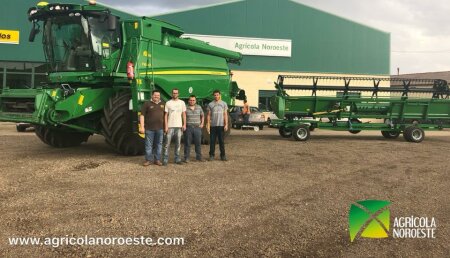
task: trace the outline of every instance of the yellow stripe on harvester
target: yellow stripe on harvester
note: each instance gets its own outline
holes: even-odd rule
[[[84,95],[80,95],[79,99],[78,100],[78,105],[82,106],[83,104],[84,99]]]
[[[199,70],[195,71],[191,70],[181,70],[179,71],[166,71],[148,72],[140,73],[140,75],[152,75],[150,74],[157,75],[214,75],[227,76],[228,74],[227,72],[213,71],[203,71]]]

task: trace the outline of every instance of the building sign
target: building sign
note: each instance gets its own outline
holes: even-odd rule
[[[9,44],[19,44],[19,31],[5,30],[0,30],[0,43]]]
[[[264,56],[291,57],[292,51],[292,40],[282,39],[253,38],[236,37],[222,36],[206,35],[188,34],[184,34],[183,37],[186,38],[192,38],[200,40],[207,42],[211,45],[242,53],[243,55]]]

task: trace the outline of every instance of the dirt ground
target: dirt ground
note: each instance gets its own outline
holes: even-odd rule
[[[425,141],[419,144],[408,143],[401,138],[387,141],[377,132],[363,132],[357,135],[342,132],[314,131],[309,142],[301,142],[281,138],[276,129],[265,129],[259,132],[234,130],[226,145],[229,162],[216,161],[183,165],[170,164],[166,167],[141,167],[143,157],[125,157],[115,154],[106,144],[101,136],[92,137],[80,147],[68,149],[56,149],[43,144],[32,132],[17,133],[13,124],[0,122],[0,255],[10,257],[44,257],[49,256],[104,257],[108,256],[211,257],[221,256],[242,257],[268,256],[289,257],[449,257],[450,180],[450,131],[427,133]],[[406,216],[435,217],[437,226],[436,239],[396,239],[391,236],[386,239],[357,239],[351,244],[348,229],[349,207],[353,202],[365,199],[391,200],[391,218]],[[185,237],[185,246],[62,246],[55,248],[48,246],[9,246],[8,237],[85,237]],[[203,153],[208,154],[208,146],[203,146]]]

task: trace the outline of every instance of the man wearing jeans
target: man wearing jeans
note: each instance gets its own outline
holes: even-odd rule
[[[190,95],[188,102],[188,106],[186,110],[186,130],[184,136],[184,162],[188,164],[190,157],[190,147],[193,141],[195,145],[196,161],[203,161],[201,151],[201,144],[202,130],[204,122],[204,113],[202,108],[198,105],[196,105],[196,96]]]
[[[166,136],[165,148],[164,149],[163,166],[167,165],[169,158],[169,152],[170,144],[173,138],[175,138],[175,164],[181,164],[180,151],[180,144],[181,140],[182,132],[186,130],[186,106],[184,102],[178,98],[179,94],[178,89],[172,89],[172,99],[167,102],[165,106],[164,124]]]
[[[250,111],[249,104],[248,106],[247,100],[244,100],[244,105],[242,111],[243,121],[244,119],[244,125],[249,125]]]
[[[147,101],[142,105],[141,110],[140,120],[139,127],[139,131],[141,134],[145,134],[145,158],[146,160],[143,165],[148,166],[153,163],[157,165],[161,166],[162,164],[160,160],[161,158],[163,135],[164,109],[164,104],[160,100],[160,93],[158,90],[154,90],[152,93],[151,101]],[[157,149],[155,154],[154,149]]]
[[[220,150],[220,157],[222,161],[227,161],[226,155],[225,155],[224,134],[228,127],[228,107],[226,103],[220,99],[220,91],[216,89],[213,93],[214,97],[214,101],[210,102],[208,105],[208,111],[207,120],[210,125],[210,145],[209,160],[212,161],[214,160],[215,152],[215,148],[216,138],[218,139]]]

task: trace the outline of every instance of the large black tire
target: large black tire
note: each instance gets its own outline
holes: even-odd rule
[[[399,137],[400,133],[399,131],[381,131],[382,136],[388,139],[395,139]]]
[[[294,128],[294,130],[292,132],[294,139],[298,141],[307,141],[310,137],[310,131],[308,126],[306,125],[301,125]]]
[[[351,118],[351,123],[354,124],[359,124],[362,122],[358,119],[353,118],[352,120]],[[361,132],[361,130],[352,130],[354,129],[348,131],[353,134],[357,134]]]
[[[143,154],[145,150],[144,138],[139,135],[138,128],[138,113],[129,110],[129,102],[132,96],[128,93],[117,93],[116,95],[110,98],[108,103],[104,109],[104,115],[101,120],[102,128],[102,133],[104,136],[107,143],[112,146],[115,150],[121,154],[130,156]]]
[[[25,125],[17,124],[16,123],[16,128],[17,132],[25,132],[27,127]]]
[[[282,125],[279,129],[279,133],[281,137],[282,136],[284,138],[290,138],[292,135],[292,130],[288,129],[283,126]]]
[[[234,121],[231,123],[231,127],[234,129],[242,129],[242,125],[238,124]]]
[[[425,137],[425,133],[423,129],[419,127],[414,126],[410,126],[404,129],[403,135],[406,141],[410,142],[419,143],[423,141]]]
[[[87,133],[73,132],[67,131],[62,128],[53,127],[49,126],[35,125],[35,133],[41,141],[53,147],[59,148],[63,148],[79,146],[81,143],[86,142],[91,134]]]

